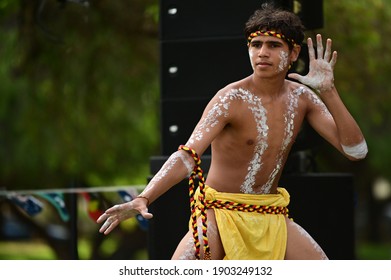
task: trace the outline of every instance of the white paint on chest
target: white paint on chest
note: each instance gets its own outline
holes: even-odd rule
[[[248,109],[252,114],[256,126],[257,136],[255,145],[253,155],[248,164],[247,173],[244,178],[243,182],[240,187],[241,192],[246,193],[269,193],[274,182],[282,167],[285,153],[293,139],[294,131],[294,119],[297,114],[298,100],[303,88],[300,88],[289,94],[286,104],[286,108],[284,116],[284,135],[281,143],[281,147],[279,152],[276,156],[275,166],[268,178],[268,181],[255,192],[254,187],[256,184],[256,177],[262,169],[263,163],[263,155],[269,146],[268,142],[269,134],[268,117],[267,119],[268,112],[262,103],[261,99],[247,90],[239,88],[230,90],[226,94],[221,96],[219,102],[213,105],[211,110],[207,114],[205,118],[201,120],[199,125],[189,139],[190,145],[196,141],[201,141],[206,133],[207,133],[219,122],[221,118],[229,115],[228,111],[233,101],[240,101],[248,104]]]
[[[285,123],[284,135],[279,153],[278,152],[276,163],[274,168],[270,175],[268,180],[266,184],[261,188],[261,193],[269,193],[271,188],[272,187],[277,176],[281,170],[283,166],[284,154],[285,156],[288,146],[292,142],[294,133],[294,119],[297,114],[298,100],[298,96],[294,90],[293,92],[288,94],[287,109],[284,115],[284,125]]]

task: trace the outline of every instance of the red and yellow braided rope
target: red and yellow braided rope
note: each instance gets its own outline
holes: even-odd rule
[[[297,45],[296,44],[296,42],[292,39],[288,38],[283,34],[279,33],[275,31],[257,31],[252,33],[251,33],[247,39],[248,43],[248,45],[250,44],[253,38],[260,36],[272,36],[284,40],[293,46]]]
[[[237,203],[229,201],[213,200],[206,200],[204,205],[208,208],[223,209],[236,211],[247,212],[254,212],[264,214],[281,214],[287,216],[289,212],[287,207],[279,206],[271,206],[257,205],[245,204]]]
[[[209,244],[207,236],[207,217],[205,203],[205,179],[203,175],[203,171],[201,168],[201,160],[197,153],[192,149],[184,145],[180,145],[178,150],[183,150],[187,152],[191,155],[195,162],[195,166],[189,178],[189,191],[190,203],[192,226],[193,234],[195,249],[195,253],[196,259],[200,259],[200,245],[197,226],[197,222],[196,203],[194,194],[196,189],[195,185],[195,181],[198,176],[198,186],[200,190],[200,195],[198,198],[200,202],[199,208],[201,213],[202,229],[203,250],[204,254],[204,259],[211,259],[210,250]]]

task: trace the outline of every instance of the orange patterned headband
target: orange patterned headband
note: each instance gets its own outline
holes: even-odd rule
[[[275,31],[257,31],[250,34],[247,40],[248,40],[248,45],[250,44],[252,39],[255,37],[262,36],[260,35],[267,36],[273,36],[284,40],[293,46],[297,45],[296,44],[296,43],[293,39],[289,39],[284,35]]]

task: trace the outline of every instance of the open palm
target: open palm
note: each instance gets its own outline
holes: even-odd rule
[[[309,37],[307,41],[310,65],[309,63],[309,73],[305,76],[300,75],[296,73],[292,73],[288,75],[288,77],[296,80],[312,88],[320,93],[327,91],[334,87],[334,77],[333,72],[337,59],[337,53],[335,50],[332,54],[331,50],[332,40],[327,38],[326,46],[326,50],[324,51],[321,34],[318,34],[316,38],[317,40],[317,54],[315,57],[315,51],[313,45],[312,39]]]

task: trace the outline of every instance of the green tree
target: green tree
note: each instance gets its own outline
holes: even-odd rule
[[[149,156],[159,153],[158,106],[159,102],[158,73],[158,31],[157,16],[158,8],[156,0],[111,1],[92,0],[88,6],[65,1],[47,0],[24,0],[16,1],[0,0],[0,98],[0,185],[8,190],[27,189],[38,189],[86,186],[144,184],[149,174]],[[69,247],[71,242],[57,242],[47,232],[47,223],[57,223],[55,219],[45,216],[45,222],[27,217],[14,206],[11,210],[52,247],[59,259],[71,258]],[[120,248],[138,248],[145,245],[139,230],[132,230],[119,236],[112,236]],[[95,246],[91,258],[101,258],[99,250],[102,240],[97,233],[97,228],[93,227],[89,232]],[[0,209],[8,206],[0,196]],[[128,242],[128,236],[133,236],[136,242]]]
[[[157,1],[116,1],[109,4],[105,1],[93,1],[88,7],[72,3],[62,4],[56,1],[25,1],[1,1],[2,29],[0,54],[5,59],[1,64],[1,77],[0,121],[2,128],[0,154],[3,159],[1,163],[1,184],[5,186],[38,188],[60,186],[74,178],[91,185],[140,182],[146,180],[149,156],[158,152],[158,96]]]

